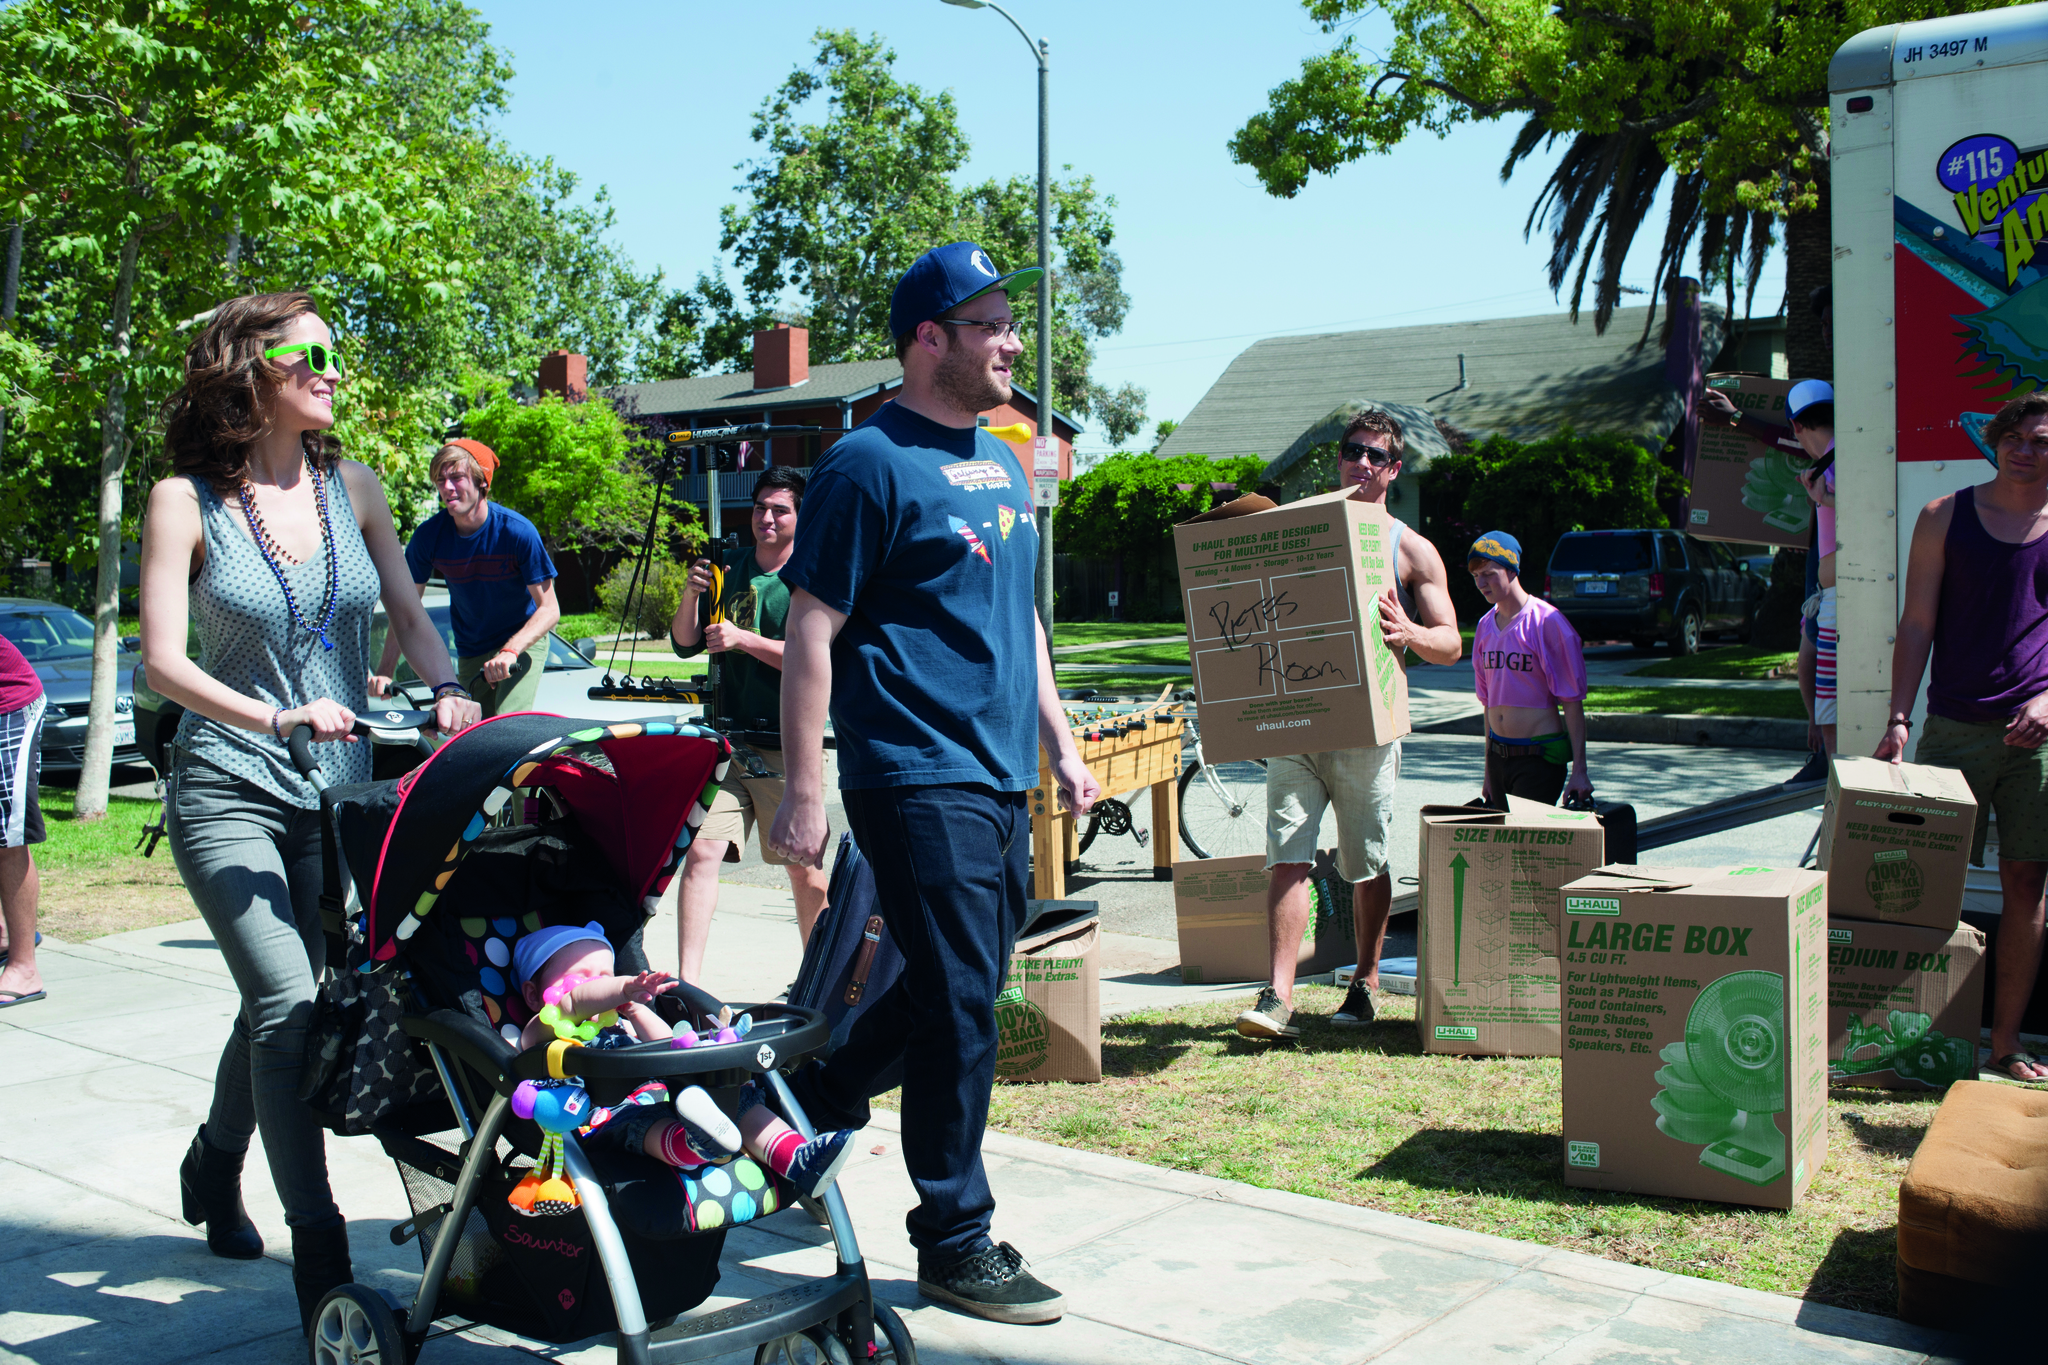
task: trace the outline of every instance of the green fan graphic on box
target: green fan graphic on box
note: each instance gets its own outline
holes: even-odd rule
[[[1785,1141],[1773,1116],[1787,1107],[1785,1080],[1786,1039],[1783,977],[1773,972],[1745,971],[1723,976],[1700,991],[1687,1017],[1684,1041],[1671,1043],[1660,1054],[1665,1064],[1654,1077],[1663,1088],[1651,1101],[1660,1131],[1679,1142],[1702,1145],[1700,1164],[1756,1185],[1768,1185],[1785,1173]]]
[[[1811,522],[1813,505],[1797,475],[1811,465],[1804,456],[1795,457],[1785,450],[1773,450],[1765,455],[1751,460],[1742,490],[1742,502],[1748,509],[1761,513],[1765,524],[1780,530],[1792,532],[1805,530]]]
[[[1974,1078],[1977,1071],[1977,1046],[1967,1039],[1947,1037],[1931,1027],[1931,1015],[1892,1010],[1882,1022],[1864,1023],[1851,1013],[1847,1021],[1847,1043],[1841,1059],[1830,1066],[1830,1079],[1890,1071],[1903,1080],[1916,1081],[1931,1088],[1943,1088],[1957,1080]],[[1872,1056],[1858,1058],[1854,1055],[1868,1046],[1878,1049]]]

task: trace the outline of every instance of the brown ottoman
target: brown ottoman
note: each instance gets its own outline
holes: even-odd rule
[[[1935,1328],[1966,1329],[1981,1321],[2000,1289],[2037,1278],[2048,1261],[2048,1091],[1977,1081],[1960,1081],[1951,1086],[1915,1155],[1900,1188],[1897,1238],[1898,1312],[1904,1321]]]

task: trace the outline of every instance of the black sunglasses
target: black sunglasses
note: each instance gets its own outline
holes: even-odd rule
[[[1385,468],[1399,461],[1399,457],[1391,452],[1359,442],[1345,442],[1340,447],[1340,458],[1345,461],[1355,463],[1361,461],[1369,462],[1373,468]]]

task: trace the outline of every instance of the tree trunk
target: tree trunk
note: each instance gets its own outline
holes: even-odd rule
[[[18,217],[11,224],[6,255],[4,279],[0,279],[0,320],[11,324],[15,316],[23,238],[23,223]],[[0,407],[0,457],[4,457],[4,452],[8,413],[4,407]]]
[[[122,550],[123,479],[129,446],[125,425],[132,303],[141,243],[141,230],[132,228],[123,246],[111,319],[116,367],[109,386],[103,422],[98,525],[98,572],[89,720],[74,813],[81,821],[104,818],[108,805],[119,671],[118,613]]]
[[[1833,381],[1833,356],[1811,303],[1813,290],[1831,284],[1832,262],[1830,194],[1828,182],[1819,183],[1819,203],[1814,211],[1794,215],[1786,222],[1786,262],[1787,356],[1792,380],[1816,378]]]

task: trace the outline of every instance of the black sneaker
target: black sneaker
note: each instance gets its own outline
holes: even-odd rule
[[[1810,753],[1807,761],[1803,767],[1783,784],[1787,786],[1811,782],[1826,781],[1830,774],[1830,760],[1825,751],[1815,750]]]
[[[1014,1324],[1036,1324],[1056,1321],[1064,1314],[1064,1297],[1046,1286],[1026,1270],[1023,1257],[1008,1243],[993,1244],[940,1270],[919,1268],[917,1287],[928,1298],[947,1303],[989,1320]]]
[[[1262,988],[1253,1007],[1241,1013],[1236,1020],[1236,1031],[1246,1037],[1271,1040],[1299,1037],[1300,1029],[1290,1025],[1291,1007],[1281,1001],[1275,988],[1269,984]]]
[[[1331,1018],[1331,1024],[1340,1027],[1362,1027],[1373,1022],[1376,1016],[1375,1004],[1371,992],[1364,987],[1360,978],[1354,977],[1341,1007]]]

